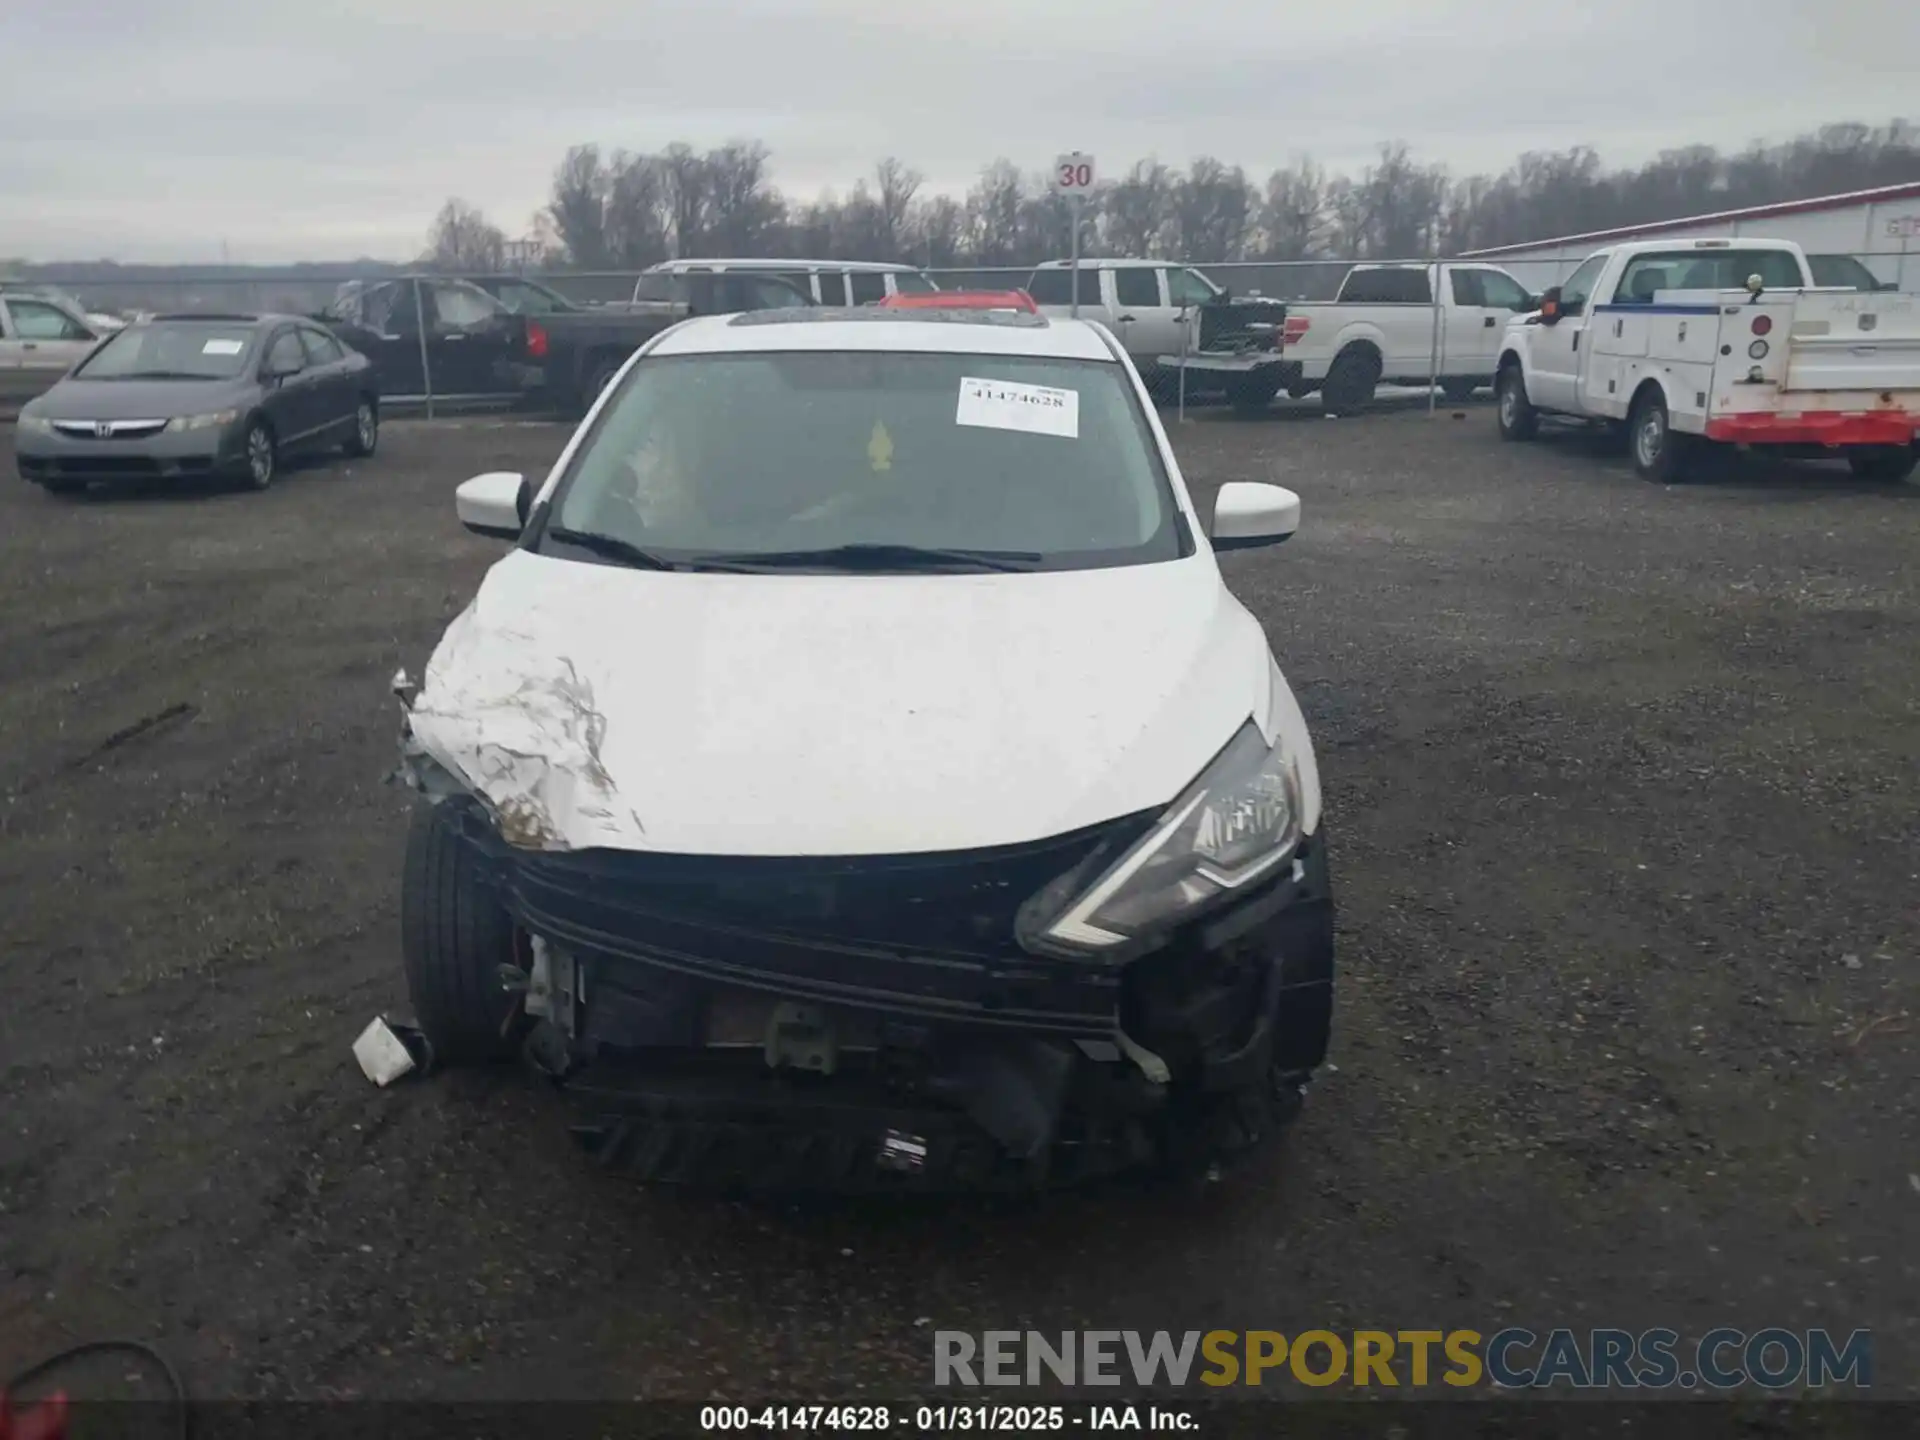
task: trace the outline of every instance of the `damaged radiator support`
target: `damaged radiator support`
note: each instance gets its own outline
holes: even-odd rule
[[[692,1026],[661,1032],[658,1013],[616,1003],[633,993],[618,985],[592,988],[600,999],[616,998],[612,1014],[600,1015],[586,1002],[593,962],[537,936],[531,943],[531,970],[525,974],[526,1056],[541,1072],[557,1080],[577,1073],[583,1061],[615,1057],[672,1065],[676,1049],[681,1057],[733,1055],[736,1080],[779,1087],[781,1073],[790,1071],[801,1086],[835,1079],[848,1058],[855,1058],[909,1101],[915,1092],[966,1115],[1016,1161],[1031,1162],[1056,1142],[1076,1068],[1133,1071],[1137,1093],[1130,1108],[1151,1111],[1166,1080],[1165,1063],[1127,1040],[1069,1042],[961,1030],[942,1033],[926,1027],[878,1027],[831,1008],[765,997],[768,1003],[762,1043],[756,1047],[716,1038],[713,1010],[726,1000],[751,1006],[756,997],[705,989],[697,995],[702,1018]],[[927,1141],[915,1131],[891,1128],[882,1136],[874,1159],[883,1167],[918,1172],[927,1157]],[[633,1097],[644,1101],[648,1086],[635,1066]],[[620,1092],[594,1079],[590,1090],[609,1097]],[[855,1045],[850,1057],[841,1044],[848,1025]],[[876,1035],[897,1042],[889,1049],[870,1043]],[[622,1032],[622,1018],[638,1019],[638,1028]],[[661,1047],[663,1039],[681,1040],[682,1046]],[[903,1040],[926,1047],[916,1054]]]
[[[523,993],[513,1013],[529,1062],[562,1086],[580,1113],[574,1132],[603,1164],[645,1179],[756,1189],[1009,1188],[1073,1183],[1171,1156],[1252,1093],[1297,1092],[1324,1049],[1324,1009],[1331,976],[1331,916],[1320,844],[1305,845],[1292,873],[1124,966],[1083,964],[1028,954],[1014,944],[1012,917],[1019,900],[1108,842],[1131,844],[1131,827],[966,857],[800,860],[527,850],[504,843],[479,805],[464,797],[438,807],[457,826],[522,937],[499,982]]]

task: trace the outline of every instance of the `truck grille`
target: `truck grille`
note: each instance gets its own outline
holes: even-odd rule
[[[56,420],[51,422],[54,430],[65,437],[76,439],[119,440],[149,438],[162,432],[169,422],[165,419],[133,419],[109,421],[83,420]]]

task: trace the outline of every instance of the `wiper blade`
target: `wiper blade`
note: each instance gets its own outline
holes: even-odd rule
[[[815,549],[759,552],[706,553],[689,562],[697,568],[721,568],[742,570],[826,568],[856,571],[934,571],[964,569],[1012,572],[1030,571],[1044,559],[1041,553],[915,546],[908,544],[867,542]]]
[[[574,530],[560,527],[546,529],[544,537],[583,549],[601,557],[622,562],[635,568],[655,570],[675,570],[681,567],[623,538],[599,532]]]

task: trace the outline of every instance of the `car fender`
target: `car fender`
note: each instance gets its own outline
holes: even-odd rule
[[[1336,333],[1329,355],[1329,362],[1354,343],[1364,343],[1372,345],[1385,361],[1391,351],[1384,328],[1374,322],[1363,320],[1353,320],[1345,323]]]

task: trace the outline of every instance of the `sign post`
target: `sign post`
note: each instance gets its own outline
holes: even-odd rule
[[[1056,157],[1051,173],[1051,188],[1054,193],[1067,196],[1072,206],[1072,235],[1070,255],[1069,282],[1071,295],[1070,314],[1077,319],[1079,312],[1079,294],[1078,275],[1083,202],[1095,185],[1096,169],[1094,158],[1087,153],[1075,151],[1061,154]]]

